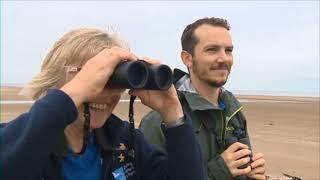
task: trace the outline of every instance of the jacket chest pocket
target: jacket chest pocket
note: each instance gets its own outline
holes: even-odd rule
[[[225,139],[227,139],[233,137],[234,137],[234,132],[235,128],[231,125],[227,126],[226,125],[225,134]]]
[[[228,123],[225,130],[225,139],[227,139],[233,137],[237,137],[245,135],[245,131],[244,126],[237,117],[233,117]]]

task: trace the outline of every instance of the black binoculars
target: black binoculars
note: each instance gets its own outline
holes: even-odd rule
[[[162,90],[169,89],[173,81],[172,72],[171,68],[169,66],[162,64],[151,64],[143,60],[139,60],[137,61],[124,61],[119,63],[115,70],[113,74],[110,78],[106,86],[107,87],[114,88],[137,89]]]
[[[228,147],[237,142],[239,142],[248,146],[249,146],[249,148],[251,147],[250,144],[249,138],[247,137],[241,138],[235,137],[231,137],[226,139],[225,140],[226,147]],[[242,175],[234,177],[235,180],[246,180],[249,178],[245,175]],[[237,168],[242,169],[243,169],[248,167],[252,161],[251,160],[252,155],[249,155],[250,159],[250,160],[251,161],[246,164],[242,165]]]

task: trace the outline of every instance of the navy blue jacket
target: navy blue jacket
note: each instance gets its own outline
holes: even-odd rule
[[[65,127],[76,119],[78,115],[77,109],[70,97],[60,90],[50,90],[47,96],[35,102],[29,112],[21,115],[9,123],[5,124],[1,124],[0,130],[1,144],[1,155],[0,180],[63,180],[63,147],[65,138],[64,133]],[[104,180],[113,180],[112,172],[120,167],[124,167],[126,174],[128,180],[144,179],[147,180],[164,180],[168,179],[177,180],[200,180],[205,179],[201,156],[200,148],[193,131],[190,125],[186,124],[171,128],[162,128],[166,139],[168,156],[159,151],[153,146],[147,143],[139,130],[136,130],[135,147],[135,157],[131,160],[124,152],[125,160],[120,162],[119,154],[115,151],[108,151],[107,146],[116,148],[123,144],[125,148],[128,144],[128,134],[129,124],[112,115],[101,129],[96,131],[96,138],[102,149],[102,161],[104,173]]]

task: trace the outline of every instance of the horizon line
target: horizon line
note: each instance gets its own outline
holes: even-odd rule
[[[306,92],[300,91],[282,91],[277,90],[273,91],[267,90],[244,90],[226,89],[236,95],[249,95],[253,96],[257,95],[264,96],[283,96],[302,97],[320,97],[320,93],[319,89],[316,91],[310,92],[312,91],[304,91]],[[4,83],[2,84],[0,84],[1,89],[3,87],[21,88],[27,84]]]

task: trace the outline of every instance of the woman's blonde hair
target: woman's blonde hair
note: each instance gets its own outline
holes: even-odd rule
[[[41,72],[32,79],[22,90],[20,94],[34,99],[38,99],[46,94],[48,89],[55,88],[60,88],[66,83],[67,79],[66,67],[82,67],[88,60],[96,55],[101,51],[106,48],[110,48],[116,46],[128,49],[127,44],[119,38],[116,32],[110,34],[106,31],[101,29],[93,28],[79,28],[69,32],[64,35],[57,41],[49,52],[46,56],[41,67]]]

